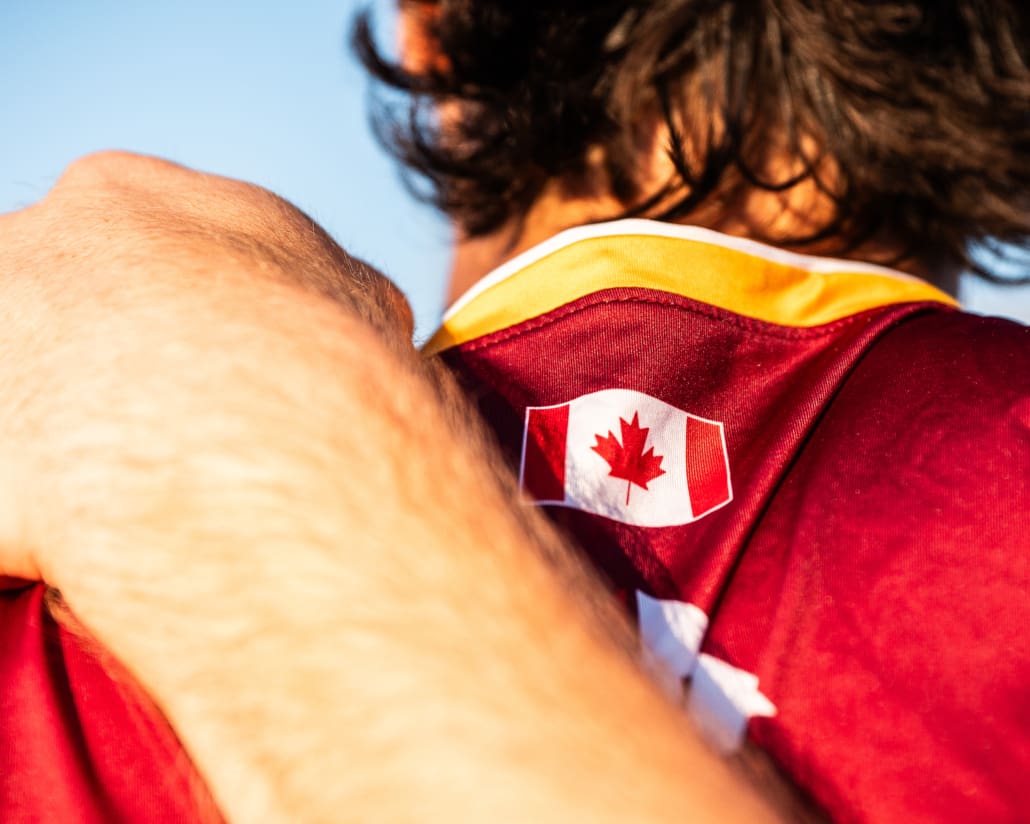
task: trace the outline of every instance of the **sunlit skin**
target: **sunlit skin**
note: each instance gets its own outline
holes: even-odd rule
[[[43,580],[57,587],[82,626],[121,659],[167,716],[229,821],[335,821],[343,809],[355,820],[662,821],[687,808],[695,821],[754,822],[778,820],[745,784],[700,744],[680,709],[640,670],[630,629],[535,509],[516,506],[514,485],[446,376],[412,349],[410,316],[386,281],[342,252],[302,214],[264,190],[147,158],[105,153],[75,163],[41,205],[0,219],[0,485],[0,574]]]
[[[41,204],[0,220],[0,572],[54,585],[85,628],[122,659],[172,724],[226,816],[233,821],[373,820],[436,821],[756,822],[798,819],[773,812],[753,789],[702,745],[675,701],[639,666],[632,630],[536,509],[516,505],[515,484],[445,373],[413,350],[411,311],[390,283],[339,248],[301,212],[262,189],[147,158],[104,153],[75,163]],[[552,180],[521,220],[483,238],[456,240],[449,294],[453,299],[502,262],[571,226],[617,216],[629,205],[612,197],[595,156],[584,178]],[[825,223],[831,201],[809,181],[778,194],[729,184],[689,221],[736,236],[773,240],[808,234]],[[652,190],[670,177],[665,134],[655,125],[641,145],[641,191]],[[407,19],[402,39],[410,62],[436,61]],[[795,170],[792,158],[772,152],[762,172],[779,179]],[[854,258],[888,259],[894,250],[882,241],[850,251]],[[926,275],[925,263],[907,260],[901,267]]]

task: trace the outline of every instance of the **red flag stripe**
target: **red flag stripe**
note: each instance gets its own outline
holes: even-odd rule
[[[539,501],[564,501],[566,446],[569,415],[569,404],[546,408],[527,408],[521,483],[522,489]]]
[[[686,457],[687,484],[693,517],[698,518],[729,500],[730,492],[721,428],[718,424],[687,414]]]

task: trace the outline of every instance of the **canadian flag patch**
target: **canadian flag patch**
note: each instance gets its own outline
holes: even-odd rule
[[[521,489],[538,503],[576,508],[628,524],[651,527],[689,524],[729,503],[733,499],[723,424],[689,413],[646,394],[628,389],[610,389],[586,394],[560,405],[526,408],[520,476]]]

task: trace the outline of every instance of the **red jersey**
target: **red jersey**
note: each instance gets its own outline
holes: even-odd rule
[[[568,528],[638,618],[647,645],[691,684],[688,703],[718,745],[730,750],[748,734],[833,816],[842,822],[1021,820],[1029,808],[1030,644],[1026,630],[1030,581],[1030,362],[1027,329],[956,312],[948,299],[928,286],[876,267],[801,257],[696,229],[628,221],[568,232],[496,271],[456,306],[431,344],[469,385],[521,477],[524,490]],[[218,814],[172,731],[131,681],[93,645],[52,622],[40,586],[4,589],[0,580],[0,814],[4,821],[190,821]]]
[[[427,349],[442,355],[469,388],[520,476],[524,492],[574,537],[637,618],[646,644],[690,685],[687,703],[718,746],[731,751],[747,735],[839,822],[1015,822],[1030,818],[1030,478],[1030,330],[1006,321],[967,315],[929,285],[880,267],[796,255],[709,231],[633,220],[571,230],[504,265],[458,302]]]
[[[166,721],[130,677],[95,642],[56,624],[44,602],[44,586],[30,586],[0,578],[0,819],[4,822],[107,824],[114,822],[153,822],[159,824],[221,821],[219,814],[204,785]]]

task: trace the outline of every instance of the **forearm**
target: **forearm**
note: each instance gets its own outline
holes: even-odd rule
[[[59,587],[78,616],[136,675],[171,721],[229,817],[235,820],[568,820],[761,820],[753,801],[699,745],[678,713],[635,668],[629,631],[584,584],[566,550],[530,508],[518,508],[469,434],[470,420],[432,391],[404,334],[404,316],[381,279],[355,277],[351,260],[305,217],[267,192],[148,159],[106,154],[76,163],[39,207],[0,220],[0,573],[38,576]]]
[[[389,351],[364,325],[324,300],[264,285],[250,296],[166,294],[153,318],[115,306],[106,335],[159,334],[172,340],[156,363],[152,352],[138,363],[122,351],[116,371],[95,362],[84,385],[66,388],[65,403],[89,404],[89,385],[134,374],[152,388],[153,408],[140,401],[139,385],[125,404],[92,411],[92,428],[51,427],[56,457],[77,467],[60,489],[37,489],[51,505],[36,510],[33,533],[54,545],[52,577],[84,622],[133,670],[174,724],[229,817],[235,820],[624,820],[647,821],[718,813],[718,820],[758,820],[756,809],[625,655],[626,630],[611,613],[600,626],[559,560],[564,554],[528,511],[515,515],[481,456],[446,419],[416,367]],[[111,453],[109,426],[131,434],[131,449]],[[169,392],[167,377],[193,370],[184,388]],[[173,332],[188,320],[189,340]],[[46,511],[62,513],[61,522],[46,522]]]

